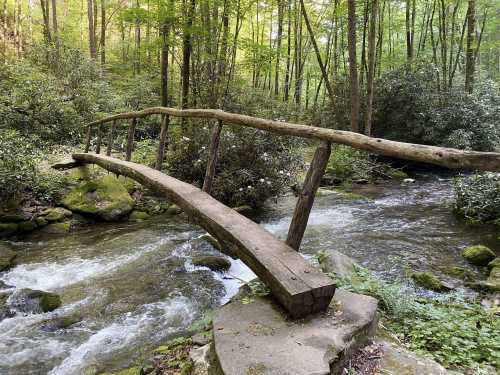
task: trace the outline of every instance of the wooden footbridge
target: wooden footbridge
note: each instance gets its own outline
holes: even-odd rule
[[[285,308],[291,317],[300,318],[312,313],[325,310],[333,297],[335,286],[332,280],[310,265],[298,252],[317,190],[329,159],[332,143],[344,144],[374,153],[404,159],[430,163],[450,168],[495,171],[500,171],[500,153],[476,152],[405,143],[369,137],[356,133],[269,120],[209,109],[193,109],[181,110],[163,107],[155,107],[136,112],[121,113],[88,124],[84,153],[74,153],[72,166],[88,163],[96,164],[112,172],[129,177],[158,192],[185,211],[191,219],[215,237],[251,268],[270,289],[275,297]],[[298,199],[286,242],[279,240],[260,226],[210,196],[223,124],[241,125],[281,135],[308,138],[319,142]],[[209,151],[209,155],[203,189],[199,189],[187,183],[180,181],[161,172],[169,130],[170,117],[214,119]],[[134,146],[134,140],[138,119],[153,115],[162,116],[159,144],[157,152],[155,169],[130,162]],[[130,119],[125,155],[125,161],[111,157],[118,121]],[[90,153],[92,137],[96,135],[95,153]],[[105,137],[107,146],[105,155],[101,154],[101,147]],[[108,134],[104,137],[104,126],[111,122]]]

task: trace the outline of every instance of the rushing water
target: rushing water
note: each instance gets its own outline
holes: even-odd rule
[[[87,374],[116,369],[131,363],[154,346],[171,337],[182,333],[208,310],[220,305],[236,292],[241,279],[249,280],[255,275],[239,261],[234,261],[227,275],[222,276],[202,267],[194,267],[190,260],[193,255],[218,253],[209,245],[198,238],[206,232],[179,219],[157,218],[141,224],[106,224],[91,227],[63,236],[36,235],[13,244],[18,251],[17,266],[0,274],[0,280],[16,288],[28,288],[57,292],[62,298],[64,306],[50,313],[26,315],[20,314],[0,322],[0,374],[50,374],[54,375]],[[497,250],[496,233],[493,227],[469,227],[452,215],[449,205],[452,192],[450,180],[434,178],[419,178],[416,184],[404,186],[366,187],[360,189],[373,199],[369,201],[345,201],[334,194],[317,197],[301,250],[309,256],[322,249],[336,249],[353,257],[366,266],[389,278],[402,277],[406,268],[439,271],[439,266],[453,264],[467,267],[460,254],[463,247],[470,244],[483,243]],[[294,197],[284,197],[267,209],[263,216],[262,225],[280,237],[285,237],[295,202]],[[65,329],[51,329],[47,322],[62,317],[72,317],[78,322]]]

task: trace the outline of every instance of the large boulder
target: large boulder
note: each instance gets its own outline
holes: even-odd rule
[[[490,262],[495,258],[495,254],[492,250],[485,246],[481,245],[474,245],[476,246],[471,246],[464,248],[463,255],[466,260],[472,264],[479,266],[487,266],[489,262]]]
[[[0,271],[2,271],[10,267],[12,262],[16,256],[16,253],[8,248],[8,247],[1,244],[0,245]]]
[[[72,211],[84,214],[96,216],[107,221],[114,221],[129,213],[134,208],[134,201],[129,194],[127,190],[117,178],[111,175],[108,175],[96,181],[91,181],[83,183],[72,190],[63,198],[63,205]]]
[[[38,290],[26,289],[22,289],[13,293],[10,302],[11,307],[21,312],[28,313],[43,313],[52,311],[58,308],[61,304],[61,299],[57,294]]]

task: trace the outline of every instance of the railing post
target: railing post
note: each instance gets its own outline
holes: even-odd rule
[[[90,148],[91,134],[91,130],[92,126],[90,125],[87,126],[87,130],[86,139],[85,148],[84,152],[87,153],[88,153]]]
[[[217,160],[220,137],[223,124],[221,120],[218,120],[217,125],[212,129],[211,141],[209,149],[209,156],[207,164],[205,176],[202,190],[210,195],[212,188],[213,182]]]
[[[314,202],[315,195],[318,189],[329,159],[331,151],[331,146],[330,142],[322,141],[316,150],[312,161],[306,176],[303,187],[298,199],[288,233],[286,242],[289,246],[298,251],[306,228],[310,212]]]
[[[103,124],[101,122],[98,126],[97,140],[96,149],[96,154],[100,154],[101,149],[102,137],[102,128]]]
[[[114,139],[114,135],[116,127],[116,121],[118,120],[113,120],[112,123],[108,138],[108,142],[107,146],[106,155],[109,156],[111,155]]]
[[[126,161],[130,161],[131,159],[133,148],[135,131],[137,120],[134,116],[129,127],[127,142],[126,155]]]
[[[167,140],[167,137],[170,120],[169,115],[164,114],[162,118],[161,128],[160,135],[159,144],[157,154],[157,158],[156,162],[155,167],[157,170],[161,170],[164,157],[165,148]]]

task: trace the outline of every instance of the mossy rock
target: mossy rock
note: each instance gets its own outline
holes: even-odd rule
[[[53,208],[49,208],[43,211],[41,214],[44,218],[46,220],[49,222],[60,221],[68,217],[72,217],[72,212],[62,207],[57,207]]]
[[[65,329],[81,321],[81,318],[76,316],[66,316],[64,317],[56,317],[58,318],[43,321],[40,328],[44,331],[49,332],[53,332],[58,330]]]
[[[219,241],[215,238],[209,234],[206,234],[199,238],[200,239],[207,242],[211,245],[216,249],[220,251],[222,251],[222,247]]]
[[[465,248],[463,252],[463,256],[466,260],[472,264],[479,266],[485,266],[495,258],[495,255],[492,250],[485,246],[481,245],[477,245],[471,246]]]
[[[487,267],[490,269],[492,269],[496,267],[500,267],[500,257],[496,257],[495,259],[488,263]]]
[[[386,172],[387,175],[392,178],[395,179],[403,180],[409,178],[408,174],[405,172],[399,169],[391,168],[389,168]]]
[[[224,257],[207,255],[203,255],[199,256],[194,256],[192,259],[193,264],[197,266],[201,266],[208,267],[210,270],[220,272],[228,270],[231,266],[231,262]]]
[[[35,220],[37,225],[40,227],[46,226],[48,223],[48,221],[43,217],[37,217]]]
[[[0,271],[2,271],[10,267],[12,263],[12,262],[16,256],[16,253],[5,246],[1,244],[0,245]]]
[[[56,222],[49,224],[42,228],[42,231],[46,233],[53,234],[62,234],[67,233],[70,231],[71,227],[71,223],[68,221],[64,222]]]
[[[170,215],[178,215],[182,213],[183,212],[181,208],[178,206],[174,204],[171,204],[166,211],[167,214]]]
[[[23,221],[18,224],[18,229],[20,232],[24,232],[24,233],[33,231],[34,230],[38,227],[37,223],[34,221]]]
[[[115,375],[141,375],[141,368],[139,367],[130,367],[132,368],[125,369],[115,373]]]
[[[0,237],[7,237],[12,235],[16,233],[18,229],[18,223],[10,222],[12,223],[0,223]]]
[[[30,218],[27,215],[22,212],[0,212],[0,223],[8,223],[25,221],[26,220]]]
[[[70,191],[63,199],[63,205],[72,211],[84,214],[93,215],[107,221],[114,221],[129,213],[133,209],[134,201],[130,196],[127,190],[116,177],[109,175],[96,181],[86,182]]]
[[[429,272],[419,272],[411,274],[411,277],[416,284],[427,289],[435,291],[440,292],[448,290],[438,278],[433,274]]]
[[[348,192],[343,190],[337,189],[334,190],[338,197],[344,200],[354,201],[361,200],[369,200],[371,199],[361,194],[356,193],[352,192]]]
[[[451,266],[449,267],[445,267],[439,268],[446,274],[463,280],[472,281],[474,277],[474,273],[471,271],[463,267],[457,266]]]
[[[500,292],[500,267],[494,267],[490,272],[489,277],[485,280],[477,282],[471,285],[473,288],[485,291],[487,292],[498,293]]]
[[[135,210],[130,214],[129,219],[129,221],[136,222],[141,222],[150,218],[150,216],[147,212]]]
[[[23,312],[32,313],[49,312],[54,310],[61,306],[61,299],[57,294],[38,290],[26,289],[21,289],[12,296],[12,305],[18,310]]]

